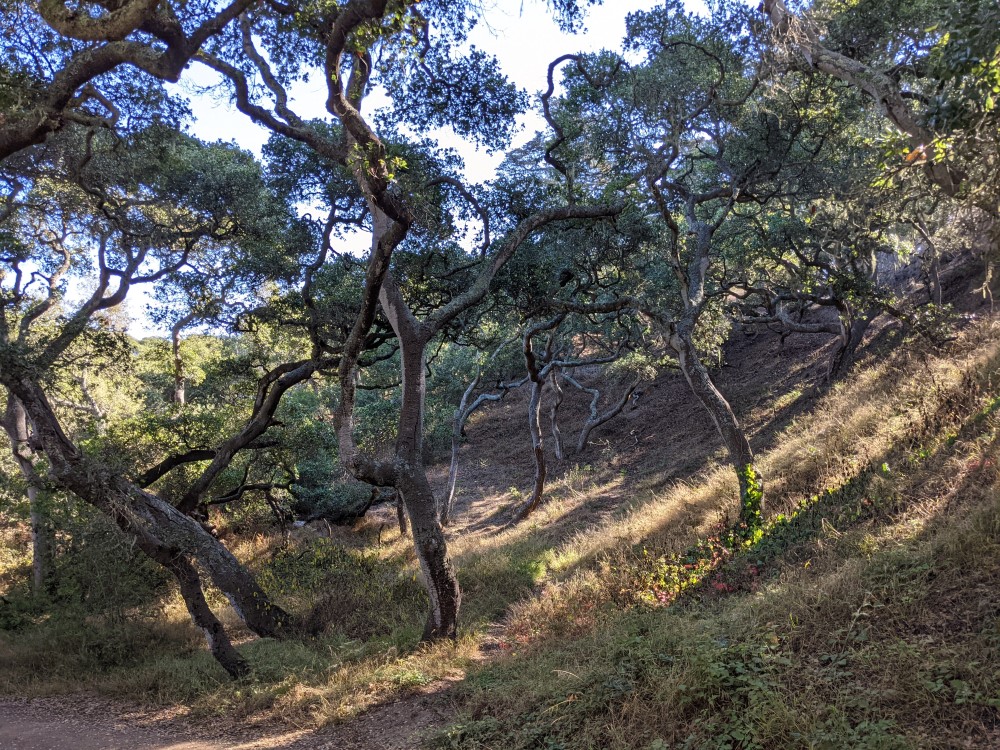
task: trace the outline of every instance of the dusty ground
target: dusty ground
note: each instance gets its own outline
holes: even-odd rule
[[[592,432],[585,451],[575,452],[579,432],[589,413],[590,396],[566,385],[558,419],[567,456],[561,461],[553,453],[549,416],[553,394],[547,386],[542,398],[543,432],[549,487],[574,467],[589,465],[623,477],[623,481],[574,514],[573,525],[580,528],[619,508],[633,495],[648,494],[678,480],[692,478],[712,456],[725,464],[724,444],[706,411],[691,391],[680,372],[668,372],[641,386],[637,404]],[[829,334],[794,334],[782,340],[780,334],[764,328],[747,334],[735,329],[725,347],[722,366],[713,369],[712,376],[747,430],[753,451],[760,453],[769,449],[783,428],[812,405],[819,390],[827,385],[826,375],[837,341]],[[488,404],[474,415],[467,426],[467,439],[459,451],[460,465],[451,535],[466,538],[497,533],[511,520],[520,502],[512,490],[519,490],[521,499],[530,494],[534,471],[527,416],[528,389],[525,385],[498,404]],[[979,262],[963,258],[944,267],[941,272],[945,303],[953,304],[957,313],[972,315],[990,311],[993,303],[974,291],[983,281]],[[858,365],[899,344],[900,325],[884,314],[873,322],[858,353]],[[585,386],[601,388],[600,412],[618,399],[624,385],[603,383],[596,368],[582,368],[574,374]],[[427,471],[436,493],[442,495],[447,484],[447,458]],[[392,509],[386,508],[375,522],[394,524]],[[922,302],[924,292],[908,287],[903,291]],[[835,314],[827,310],[812,314],[817,320]]]
[[[215,726],[202,720],[196,728],[174,710],[155,711],[126,706],[93,696],[75,696],[22,701],[0,700],[0,747],[4,750],[263,750],[271,748],[285,750],[410,750],[419,747],[420,738],[430,729],[441,725],[451,715],[452,705],[447,696],[447,683],[440,683],[406,699],[377,707],[350,723],[317,730],[290,730],[286,727],[244,729],[226,720]]]
[[[416,750],[426,732],[446,724],[454,709],[447,684],[442,681],[404,699],[376,707],[347,724],[315,730],[240,726],[231,719],[220,719],[217,725],[189,723],[178,710],[154,710],[125,706],[95,696],[79,695],[23,701],[0,700],[0,750],[263,750],[270,747],[291,750]],[[666,374],[645,385],[638,405],[595,431],[585,452],[573,454],[578,432],[587,415],[589,397],[567,387],[560,421],[568,456],[560,462],[551,454],[551,439],[547,431],[548,394],[544,403],[550,483],[577,465],[592,464],[628,478],[574,517],[574,527],[583,526],[620,506],[630,493],[649,490],[697,472],[708,456],[721,455],[722,445],[712,423],[679,374]],[[798,335],[781,342],[778,335],[765,330],[752,338],[736,332],[725,350],[725,365],[713,375],[749,431],[755,451],[766,449],[783,425],[807,408],[822,379],[834,344],[829,336]],[[460,452],[461,466],[452,534],[468,536],[494,534],[505,526],[519,503],[510,489],[529,490],[534,469],[527,435],[526,390],[510,395],[501,405],[485,409],[468,425],[468,440]],[[949,291],[963,313],[987,304],[968,295],[969,281],[960,276]],[[895,327],[881,321],[869,331],[867,353],[878,350],[878,340]],[[384,505],[365,520],[373,526],[394,524],[394,509]],[[430,470],[435,490],[440,493],[447,479],[446,463]],[[602,396],[601,409],[618,397],[618,385]],[[577,372],[579,379],[589,386],[596,382],[596,373]]]

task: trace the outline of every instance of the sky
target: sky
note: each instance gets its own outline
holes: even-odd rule
[[[547,86],[546,76],[549,63],[563,54],[621,48],[627,15],[631,12],[650,9],[660,4],[660,0],[604,0],[602,5],[589,8],[582,29],[574,34],[562,32],[553,18],[544,0],[492,0],[492,6],[470,36],[469,43],[495,56],[509,79],[533,96],[532,108],[518,120],[520,128],[512,147],[525,144],[545,123],[541,116],[538,96]],[[204,88],[219,81],[215,73],[202,65],[193,65],[173,89],[189,98],[194,118],[189,131],[206,141],[231,141],[259,155],[270,133],[254,124],[231,104],[224,88],[213,95],[204,93]],[[465,179],[474,184],[490,179],[503,159],[503,153],[488,153],[447,131],[433,130],[429,134],[461,154],[466,164]],[[324,81],[318,75],[311,83],[294,86],[290,92],[292,109],[305,118],[328,117],[324,107],[326,92]],[[151,301],[147,290],[138,290],[126,302],[131,320],[129,331],[133,336],[162,335],[167,331],[152,324],[145,312]],[[360,252],[367,246],[369,240],[359,235],[356,250]],[[696,9],[705,7],[700,0],[688,0],[689,7]],[[377,106],[380,97],[375,91],[366,106]]]
[[[470,35],[469,43],[496,57],[508,78],[535,97],[534,109],[538,110],[537,95],[547,87],[546,76],[549,63],[563,54],[620,48],[625,31],[625,17],[631,12],[650,9],[659,4],[659,0],[604,0],[604,4],[588,9],[583,29],[575,34],[561,32],[544,0],[492,0],[493,5]],[[175,87],[190,98],[195,120],[191,132],[204,140],[234,140],[242,147],[258,153],[270,134],[240,113],[225,99],[197,93],[192,84],[204,86],[218,80],[214,73],[203,66],[192,66],[186,79]],[[435,130],[430,134],[440,138],[443,145],[458,149],[466,161],[466,178],[473,183],[492,178],[504,155],[479,151],[451,133]],[[321,76],[316,76],[310,83],[294,86],[290,92],[292,109],[306,118],[329,117],[325,109],[326,88]],[[539,112],[531,112],[520,118],[521,131],[513,147],[522,145],[538,130],[545,126]],[[366,107],[378,106],[379,96],[376,91],[366,103]],[[698,6],[697,0],[691,0],[690,5]]]

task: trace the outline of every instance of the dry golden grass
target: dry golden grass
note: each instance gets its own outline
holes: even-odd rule
[[[772,515],[820,494],[821,498],[790,523],[778,517],[761,543],[719,569],[738,593],[719,594],[706,585],[667,610],[617,612],[608,607],[618,587],[646,563],[626,544],[608,552],[600,566],[576,573],[515,607],[510,629],[522,654],[472,677],[466,689],[467,717],[443,735],[441,746],[469,748],[588,747],[894,748],[995,747],[1000,740],[996,717],[1000,701],[1000,677],[992,667],[1000,652],[1000,489],[994,457],[1000,422],[995,412],[1000,391],[1000,330],[987,323],[968,331],[945,353],[896,354],[822,396],[811,412],[790,425],[760,462],[768,478]],[[726,476],[710,470],[696,487],[673,487],[630,515],[623,524],[649,548],[680,551],[688,543],[684,533],[660,522],[697,502],[724,512],[736,489]],[[767,565],[768,577],[747,581],[746,568]]]
[[[819,397],[759,457],[772,519],[819,495],[861,503],[861,494],[881,499],[878,514],[826,521],[799,538],[775,533],[767,564],[772,575],[752,593],[648,612],[612,613],[622,586],[633,580],[643,546],[659,554],[682,552],[709,534],[721,517],[734,511],[738,489],[729,469],[711,462],[693,477],[661,484],[647,476],[638,481],[612,468],[577,467],[552,483],[547,502],[528,522],[505,530],[456,526],[449,533],[464,592],[464,635],[457,644],[416,647],[423,613],[411,543],[385,518],[375,517],[358,533],[370,546],[333,544],[347,556],[329,557],[329,542],[293,540],[294,553],[306,556],[295,568],[281,553],[283,538],[268,533],[232,541],[233,550],[262,574],[290,582],[280,595],[300,611],[312,605],[325,588],[351,591],[351,606],[378,625],[358,636],[356,620],[314,641],[280,643],[250,640],[224,606],[219,606],[256,670],[254,680],[230,684],[206,655],[176,596],[157,608],[157,621],[138,620],[115,631],[139,652],[111,666],[96,667],[77,624],[42,623],[34,634],[3,634],[0,692],[41,693],[74,688],[192,706],[193,710],[308,725],[344,721],[371,706],[406,695],[429,684],[474,672],[468,702],[475,730],[451,735],[457,747],[520,747],[499,729],[483,728],[490,717],[534,728],[572,708],[561,722],[606,747],[640,747],[659,738],[677,739],[704,717],[702,699],[681,689],[699,680],[726,707],[736,699],[717,670],[761,658],[773,700],[739,692],[746,705],[724,708],[753,727],[764,747],[796,746],[795,731],[820,735],[822,726],[851,740],[850,710],[837,685],[824,687],[830,664],[798,659],[800,653],[837,655],[834,630],[883,616],[883,598],[919,597],[893,611],[890,628],[910,618],[926,629],[935,613],[949,607],[959,619],[971,617],[962,597],[979,584],[959,575],[994,554],[996,514],[988,510],[996,495],[991,403],[1000,355],[1000,326],[988,322],[969,329],[945,352],[903,351],[866,367]],[[869,700],[904,717],[887,684],[899,669],[914,671],[913,659],[929,659],[929,648],[898,637],[888,647],[852,662],[854,671],[887,693]],[[955,586],[899,577],[898,554],[910,570],[940,555]],[[904,700],[931,717],[936,694],[911,684]],[[495,664],[482,665],[481,646],[497,642],[496,621],[506,625]],[[516,501],[507,487],[478,501],[496,506]],[[802,669],[798,677],[769,660],[780,652]],[[718,644],[718,638],[750,644],[737,654]],[[946,519],[964,509],[959,526],[943,530]],[[975,651],[954,643],[952,662]],[[822,702],[839,707],[841,719],[818,710]],[[557,708],[539,720],[530,703]],[[963,712],[949,709],[934,720],[944,724]],[[786,407],[775,400],[758,408],[772,414]],[[680,654],[661,670],[656,654]],[[93,638],[112,632],[94,621]],[[962,676],[942,677],[944,692]],[[636,668],[622,677],[616,671],[622,663]],[[39,675],[46,646],[49,660]]]

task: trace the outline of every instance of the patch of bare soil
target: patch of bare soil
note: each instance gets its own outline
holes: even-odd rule
[[[288,726],[250,727],[225,718],[195,723],[182,709],[153,710],[131,707],[92,696],[76,696],[18,701],[0,701],[0,749],[5,750],[294,750],[406,750],[419,747],[423,735],[446,724],[454,711],[448,682],[439,682],[397,701],[377,706],[345,724],[313,730],[289,730]],[[572,526],[579,529],[618,509],[635,497],[696,474],[710,457],[722,457],[722,443],[711,420],[680,374],[666,374],[643,386],[637,404],[592,433],[590,444],[580,454],[574,451],[577,437],[589,411],[589,397],[567,386],[559,417],[568,455],[562,462],[554,458],[547,421],[545,434],[550,486],[574,467],[588,465],[623,478],[611,491],[574,514]],[[775,332],[763,331],[752,337],[737,332],[725,349],[725,365],[712,374],[750,433],[754,450],[766,449],[786,424],[810,407],[834,346],[831,336],[799,335],[782,340]],[[450,535],[491,534],[505,527],[530,487],[534,468],[527,425],[527,390],[522,389],[497,406],[487,407],[468,425],[468,438],[460,453],[459,491]],[[969,315],[989,304],[967,293],[975,285],[967,268],[943,272],[948,300]],[[582,383],[604,389],[601,409],[618,397],[622,386],[601,381],[598,370],[576,372]],[[871,328],[860,356],[878,356],[880,341],[897,326],[883,319]],[[369,536],[383,526],[395,523],[395,509],[382,505],[360,524]],[[500,632],[491,632],[480,647],[483,661],[498,657]],[[447,460],[430,471],[436,493],[444,490],[448,470]],[[348,545],[358,543],[355,530],[337,531]],[[552,394],[548,392],[542,406],[547,419]]]
[[[449,682],[442,682],[426,687],[420,692],[404,699],[376,707],[346,724],[312,730],[290,730],[286,727],[244,727],[226,719],[194,722],[177,709],[152,710],[127,706],[94,696],[80,695],[18,701],[0,700],[0,747],[4,750],[271,750],[416,750],[429,730],[444,724],[454,711],[448,695]]]
[[[575,452],[576,442],[589,413],[590,396],[566,385],[558,419],[567,456],[562,461],[555,457],[548,419],[554,393],[548,385],[543,393],[542,410],[548,488],[576,466],[588,466],[623,480],[574,514],[573,527],[582,528],[634,500],[675,481],[692,479],[712,457],[726,461],[723,444],[710,417],[679,372],[667,373],[640,387],[638,400],[613,419],[595,430],[583,452]],[[725,346],[722,365],[711,374],[748,432],[755,453],[767,450],[785,427],[810,408],[827,382],[827,371],[838,342],[829,334],[796,334],[785,337],[766,329],[752,333],[734,332]],[[451,535],[465,537],[503,530],[532,488],[534,469],[527,414],[529,392],[526,385],[496,405],[489,404],[474,415],[467,426],[467,439],[459,452],[460,464]],[[990,309],[992,301],[972,292],[983,282],[981,264],[962,257],[941,270],[945,301],[970,319]],[[883,314],[873,322],[858,352],[859,365],[898,344],[900,324]],[[625,385],[602,379],[599,368],[583,368],[573,373],[583,385],[601,389],[600,412],[618,399]],[[446,458],[427,470],[436,494],[444,495],[449,465]],[[900,291],[917,299],[925,293],[911,284]],[[377,518],[383,525],[392,523],[392,510],[387,508]],[[817,319],[836,314],[832,309],[811,314]]]

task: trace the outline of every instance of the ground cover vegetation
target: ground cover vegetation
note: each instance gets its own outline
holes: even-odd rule
[[[437,747],[987,747],[996,742],[997,681],[996,332],[991,302],[1000,222],[996,185],[1000,44],[995,3],[870,0],[751,6],[720,0],[698,13],[675,1],[629,16],[622,48],[552,60],[545,92],[521,92],[467,34],[491,12],[475,2],[44,1],[5,4],[0,79],[0,401],[8,446],[0,462],[0,691],[24,696],[83,689],[190,706],[193,711],[316,725],[343,720],[416,689],[458,679],[456,720],[425,740]],[[270,134],[261,154],[191,136],[186,102],[165,85],[194,65],[216,77],[215,94]],[[460,156],[427,134],[440,127],[505,157],[494,180],[468,184]],[[123,303],[143,293],[162,336],[130,337]],[[313,120],[294,110],[293,88],[308,79],[323,81],[326,116]],[[516,117],[534,109],[547,127],[513,149]],[[548,7],[567,30],[584,22],[585,6],[553,0]]]

